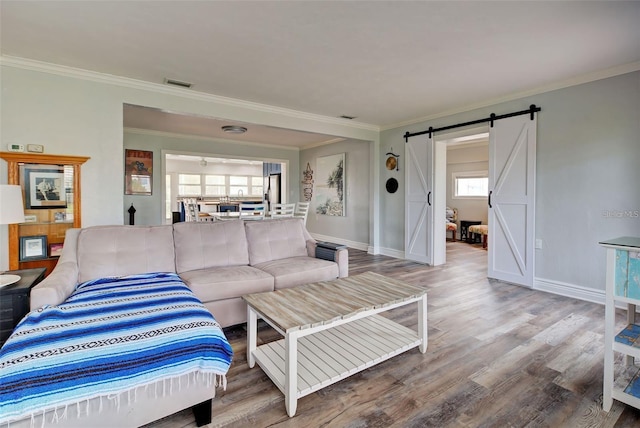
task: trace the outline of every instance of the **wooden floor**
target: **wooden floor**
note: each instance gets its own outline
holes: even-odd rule
[[[235,352],[226,391],[220,390],[213,404],[213,427],[602,427],[640,427],[640,412],[615,401],[611,412],[605,413],[601,408],[602,393],[604,310],[603,306],[487,280],[487,252],[479,246],[458,242],[447,242],[447,265],[432,267],[350,249],[350,275],[368,271],[373,271],[428,289],[429,344],[425,355],[414,349],[299,400],[296,417],[290,418],[286,415],[283,396],[258,366],[249,370],[246,360],[246,334],[243,326],[224,330]],[[148,426],[167,428],[196,427],[192,413],[187,410],[156,422]],[[415,327],[415,307],[392,310],[389,317],[410,327]],[[277,333],[263,323],[258,342],[277,339]],[[624,324],[623,313],[618,313],[619,326]]]

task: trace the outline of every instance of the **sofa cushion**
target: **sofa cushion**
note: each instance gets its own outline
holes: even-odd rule
[[[249,261],[246,236],[243,221],[235,221],[205,222],[184,222],[174,224],[174,236],[176,256],[176,273],[215,267],[248,265]]]
[[[314,282],[324,281],[336,279],[340,275],[337,263],[305,256],[269,261],[254,266],[274,276],[274,288],[277,290]]]
[[[248,266],[234,266],[232,267],[220,267],[189,271],[180,274],[181,278],[198,297],[203,302],[207,302],[238,297],[247,294],[270,291],[274,291],[274,277],[258,269]]]
[[[99,226],[84,228],[79,232],[77,247],[78,282],[107,277],[115,277],[134,274],[157,272],[175,272],[175,261],[173,237],[173,230],[170,225],[162,226],[120,226]]]
[[[245,222],[245,226],[249,252],[249,264],[253,266],[270,261],[283,259],[291,257],[307,256],[306,242],[304,232],[304,225],[302,219],[294,218],[286,218],[288,219],[255,221]]]

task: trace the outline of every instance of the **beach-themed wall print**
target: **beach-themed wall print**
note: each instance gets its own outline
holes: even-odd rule
[[[345,216],[345,179],[346,175],[345,160],[345,153],[316,158],[316,167],[317,177],[315,189],[315,210],[317,214],[337,216]]]

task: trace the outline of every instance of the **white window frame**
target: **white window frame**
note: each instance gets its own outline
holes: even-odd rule
[[[452,199],[482,200],[487,199],[488,195],[479,196],[475,196],[457,195],[456,191],[457,189],[457,185],[456,181],[460,178],[482,178],[487,179],[487,185],[489,176],[488,171],[470,171],[452,172]]]
[[[260,194],[252,194],[253,184],[252,179],[255,178],[263,179],[263,176],[228,174],[210,174],[204,173],[198,174],[187,172],[174,172],[169,175],[175,175],[175,180],[177,184],[177,188],[178,190],[180,185],[179,178],[180,175],[200,175],[200,194],[183,195],[178,193],[175,198],[193,197],[204,198],[216,198],[222,196],[231,196],[233,197],[237,196],[237,192],[233,193],[230,189],[230,176],[243,177],[247,177],[247,186],[248,190],[245,194],[243,191],[243,197],[261,197],[264,192],[263,183],[254,187],[259,187],[263,188]],[[206,194],[206,175],[210,175],[225,176],[225,194],[221,195],[211,194]]]

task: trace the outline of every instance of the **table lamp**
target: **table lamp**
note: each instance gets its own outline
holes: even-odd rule
[[[24,208],[22,196],[22,191],[20,185],[12,185],[0,184],[0,225],[6,225],[24,222]],[[2,287],[16,282],[20,280],[20,275],[0,274],[0,287]]]

